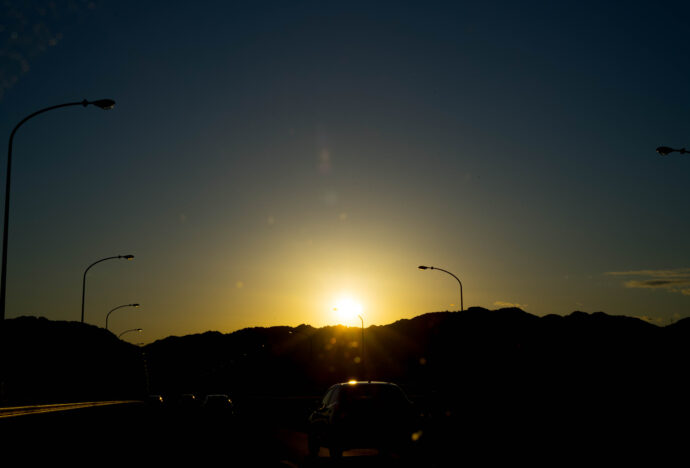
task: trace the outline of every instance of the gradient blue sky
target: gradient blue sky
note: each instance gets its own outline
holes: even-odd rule
[[[361,304],[365,325],[382,324],[432,311],[459,309],[458,284],[445,273],[416,269],[422,263],[453,271],[463,281],[464,305],[494,308],[512,304],[538,315],[596,311],[641,317],[664,325],[690,313],[690,156],[658,156],[656,146],[690,147],[690,72],[689,5],[685,2],[229,2],[69,1],[6,2],[0,11],[0,131],[8,137],[16,122],[35,110],[62,102],[110,97],[118,102],[113,111],[76,107],[43,114],[20,128],[14,143],[8,273],[7,316],[35,315],[57,320],[80,320],[82,273],[91,262],[110,255],[135,254],[135,261],[105,261],[88,272],[85,321],[104,327],[107,311],[122,304],[140,302],[142,308],[117,310],[108,322],[115,333],[140,326],[144,332],[126,337],[135,343],[215,329],[226,333],[246,326],[357,324],[334,313],[341,296]]]

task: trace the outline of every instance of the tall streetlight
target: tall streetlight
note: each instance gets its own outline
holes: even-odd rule
[[[361,323],[361,333],[360,354],[360,361],[364,369],[364,327],[363,320],[362,316],[358,314],[359,319],[360,317]]]
[[[83,277],[82,299],[81,310],[81,322],[84,323],[84,313],[85,293],[86,275],[90,268],[97,264],[106,260],[113,259],[123,259],[130,260],[134,259],[134,255],[118,255],[116,256],[112,256],[100,259],[88,266],[84,272]]]
[[[21,126],[28,120],[38,115],[48,111],[64,107],[80,105],[86,107],[90,104],[105,110],[111,109],[115,106],[115,101],[110,99],[100,99],[102,100],[91,101],[85,100],[78,102],[70,102],[44,108],[33,113],[25,117],[15,126],[10,135],[8,149],[7,169],[6,176],[3,241],[2,246],[3,251],[2,258],[2,270],[0,278],[0,322],[4,320],[5,316],[6,282],[7,268],[8,238],[9,208],[10,204],[10,192],[12,151],[14,135]]]
[[[426,269],[437,270],[442,271],[454,277],[458,282],[460,286],[460,293],[461,311],[464,311],[463,300],[462,284],[460,280],[457,276],[450,272],[446,270],[439,268],[431,266],[419,266],[418,268],[422,270],[428,270]]]
[[[671,153],[672,152],[678,152],[682,154],[690,153],[690,151],[689,151],[684,148],[678,149],[674,149],[669,147],[663,146],[659,146],[656,150],[661,156],[665,156]]]
[[[142,329],[140,328],[136,328],[134,329],[130,329],[123,332],[118,335],[118,338],[120,338],[125,334],[129,332],[133,332],[134,331],[138,332],[142,332]]]
[[[129,304],[121,305],[109,311],[109,312],[106,317],[106,325],[105,327],[107,331],[108,329],[108,323],[109,315],[114,311],[121,308],[128,307],[138,307],[141,305],[137,303],[132,303],[134,304]]]

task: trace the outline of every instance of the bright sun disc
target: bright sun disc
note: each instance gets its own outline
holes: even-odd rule
[[[356,320],[358,315],[361,315],[362,311],[362,305],[351,297],[343,297],[338,300],[334,308],[334,311],[338,320],[342,322],[343,325],[349,325]]]

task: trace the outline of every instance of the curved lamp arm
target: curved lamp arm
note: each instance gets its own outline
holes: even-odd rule
[[[132,303],[134,304],[127,304],[121,305],[109,311],[106,317],[106,330],[108,330],[108,322],[109,316],[112,312],[121,308],[128,307],[138,307],[141,305],[137,303]]]
[[[458,282],[460,286],[461,311],[464,311],[463,299],[462,284],[459,278],[454,274],[444,269],[432,266],[429,267],[425,266],[420,266],[417,268],[424,270],[429,269],[442,271],[454,277]]]
[[[120,338],[125,334],[129,332],[135,331],[140,332],[143,330],[140,328],[136,328],[134,329],[130,329],[123,332],[118,335],[118,338]]]
[[[83,277],[82,297],[81,318],[81,322],[84,323],[84,313],[85,293],[86,275],[90,268],[97,264],[106,260],[123,258],[131,261],[135,257],[132,255],[118,255],[116,256],[112,256],[100,259],[96,261],[87,267],[84,272]]]
[[[65,103],[44,108],[30,114],[21,120],[13,129],[9,138],[5,193],[4,222],[2,249],[2,270],[0,274],[0,320],[4,320],[5,316],[6,282],[7,271],[8,231],[9,218],[12,154],[13,141],[15,133],[28,120],[40,114],[56,109],[71,106],[81,105],[85,107],[89,105],[94,105],[105,110],[114,108],[115,101],[110,99],[100,99],[102,100],[90,101],[86,100],[74,102]]]

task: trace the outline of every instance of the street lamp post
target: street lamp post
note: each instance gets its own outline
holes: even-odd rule
[[[661,156],[665,156],[671,153],[672,152],[678,152],[682,154],[685,154],[690,153],[690,151],[685,149],[686,148],[676,149],[664,146],[659,146],[656,150]]]
[[[121,308],[126,307],[138,307],[141,305],[137,303],[132,303],[134,304],[129,304],[121,305],[109,311],[109,312],[106,317],[106,325],[105,327],[107,331],[108,329],[108,323],[109,315],[114,311]]]
[[[134,329],[130,329],[123,332],[118,335],[118,338],[120,338],[125,334],[129,332],[137,331],[138,332],[142,332],[142,329],[140,328],[136,328]]]
[[[458,282],[460,286],[460,295],[461,311],[464,311],[463,299],[463,295],[462,284],[460,280],[457,276],[450,272],[446,270],[439,268],[431,266],[430,267],[426,266],[419,266],[418,268],[422,270],[430,269],[433,270],[437,270],[442,271],[454,277]]]
[[[77,102],[70,102],[44,108],[33,113],[25,117],[15,126],[10,135],[8,149],[8,153],[6,177],[4,217],[4,225],[2,247],[3,251],[2,256],[2,270],[0,276],[0,322],[4,321],[5,315],[7,262],[8,246],[8,231],[9,217],[10,195],[11,169],[13,140],[16,132],[26,121],[38,115],[48,111],[64,107],[81,105],[86,107],[90,104],[105,110],[112,109],[116,102],[108,98],[100,100],[92,101],[85,100]]]
[[[84,272],[83,277],[82,299],[81,310],[81,322],[84,323],[84,313],[85,293],[86,275],[90,268],[99,263],[106,260],[113,259],[122,259],[131,260],[135,257],[132,255],[118,255],[116,256],[112,256],[100,259],[88,266]]]
[[[361,321],[361,333],[360,354],[360,361],[362,365],[363,369],[364,367],[364,328],[363,319],[361,315],[358,315]]]

